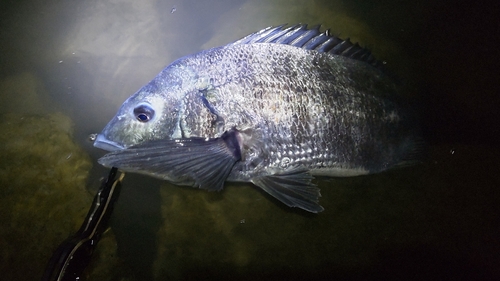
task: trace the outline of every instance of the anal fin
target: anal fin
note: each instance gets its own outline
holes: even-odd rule
[[[317,213],[322,211],[325,209],[318,203],[321,196],[319,188],[310,181],[314,178],[305,170],[300,168],[292,168],[281,173],[257,177],[250,181],[283,203],[290,207],[297,207],[313,213]]]

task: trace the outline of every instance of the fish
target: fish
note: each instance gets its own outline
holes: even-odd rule
[[[110,152],[97,161],[107,167],[116,167],[125,172],[141,173],[165,180],[174,184],[216,191],[222,190],[225,182],[250,182],[289,207],[296,207],[312,213],[322,212],[324,208],[319,204],[320,190],[313,180],[315,176],[339,177],[358,176],[381,172],[413,162],[420,143],[415,118],[401,98],[399,83],[369,51],[356,43],[333,36],[329,30],[321,31],[319,26],[309,28],[304,24],[268,27],[229,44],[179,58],[166,67],[152,80],[127,99],[112,119],[96,137],[94,146]]]

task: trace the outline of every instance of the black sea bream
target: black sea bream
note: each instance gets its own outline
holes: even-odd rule
[[[394,101],[398,94],[396,83],[381,68],[370,52],[356,44],[331,36],[328,31],[320,32],[319,28],[307,29],[306,24],[287,27],[280,26],[267,28],[228,45],[207,50],[178,59],[161,71],[155,78],[126,100],[115,116],[97,137],[95,146],[112,152],[99,159],[99,163],[109,167],[114,166],[124,171],[147,174],[176,184],[221,191],[225,181],[251,182],[290,207],[298,207],[311,212],[318,212],[324,210],[318,203],[321,191],[311,182],[313,175],[330,176],[356,176],[383,171],[411,160],[418,139],[413,118]]]

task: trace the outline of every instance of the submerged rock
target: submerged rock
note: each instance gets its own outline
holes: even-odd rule
[[[0,212],[2,216],[0,227],[0,270],[4,280],[35,280],[40,278],[47,263],[53,252],[62,241],[78,230],[91,204],[93,195],[86,190],[85,183],[92,164],[89,157],[71,138],[72,121],[61,113],[45,115],[22,115],[14,113],[8,113],[0,117],[0,178]]]
[[[259,259],[258,253],[259,247],[251,234],[264,221],[270,220],[275,221],[286,214],[286,208],[276,209],[276,202],[270,200],[264,196],[250,185],[238,184],[232,184],[223,192],[212,192],[208,193],[190,188],[178,187],[166,183],[160,189],[162,200],[161,212],[163,223],[157,234],[158,251],[154,267],[154,274],[158,280],[166,279],[179,280],[208,268],[215,270],[227,268],[232,271],[245,268]],[[236,271],[240,274],[244,271]]]

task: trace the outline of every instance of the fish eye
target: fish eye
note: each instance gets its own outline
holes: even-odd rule
[[[134,108],[134,114],[137,120],[141,122],[147,122],[151,120],[154,116],[154,110],[150,105],[146,104],[139,104],[138,106]]]

